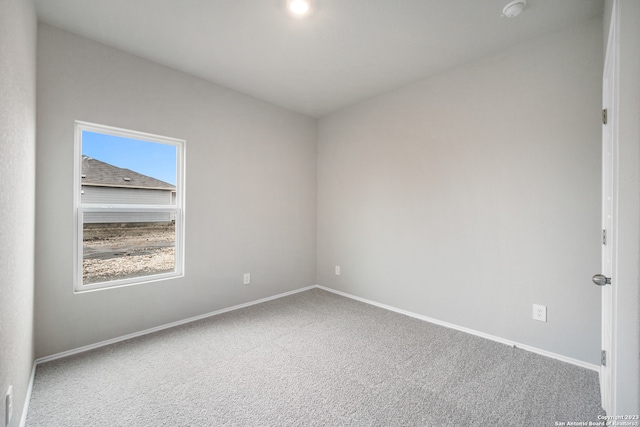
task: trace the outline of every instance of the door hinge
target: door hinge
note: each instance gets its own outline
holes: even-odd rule
[[[605,126],[606,125],[608,121],[607,118],[607,113],[608,113],[607,109],[603,109],[602,112],[602,122]]]
[[[606,366],[606,352],[605,350],[601,350],[601,364],[602,366]]]
[[[607,236],[606,229],[603,229],[602,232],[602,243],[603,245],[607,245]]]

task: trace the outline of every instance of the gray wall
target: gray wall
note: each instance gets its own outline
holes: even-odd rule
[[[598,19],[423,81],[322,118],[318,129],[318,283],[375,301],[591,363],[599,364],[600,334],[600,290],[590,282],[600,263],[600,114],[602,78],[602,21]],[[548,323],[531,320],[533,303],[548,306]],[[342,266],[342,276],[334,276],[334,264]]]
[[[36,59],[36,18],[32,2],[28,0],[0,0],[0,207],[0,418],[4,426],[5,412],[4,398],[10,384],[14,387],[14,408],[11,426],[18,426],[24,403],[33,361],[33,321],[35,181]]]
[[[604,0],[603,17],[603,64],[606,54],[606,50],[607,46],[610,27],[611,16],[613,4],[613,0]]]
[[[620,38],[619,115],[619,164],[618,275],[614,283],[617,287],[617,308],[614,315],[618,326],[616,348],[616,380],[617,414],[640,414],[640,364],[639,360],[640,344],[640,320],[639,316],[640,258],[640,3],[636,0],[620,0],[620,23],[619,34]],[[605,18],[610,16],[610,1],[605,12]]]
[[[272,105],[54,28],[41,24],[38,36],[38,124],[36,273],[35,306],[36,356],[41,357],[208,312],[315,284],[316,168],[316,120]],[[73,294],[73,214],[72,209],[74,119],[186,139],[186,274],[184,278],[80,294]],[[252,273],[252,284],[244,287],[241,276],[246,272]]]

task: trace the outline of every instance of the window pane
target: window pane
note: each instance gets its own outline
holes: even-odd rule
[[[74,210],[76,214],[77,226],[74,233],[76,237],[74,290],[77,292],[179,277],[183,276],[184,230],[183,216],[184,202],[184,140],[102,125],[76,121],[75,136],[76,157]]]
[[[83,197],[82,203],[136,203],[171,204],[172,196],[175,200],[177,169],[177,147],[173,145],[116,136],[82,130],[82,173],[81,178],[83,190],[87,196],[87,200]],[[128,198],[126,192],[119,191],[124,197],[112,195],[105,200],[89,199],[87,190],[89,186],[116,189],[128,189],[139,188],[156,191],[155,201],[140,201],[133,198]],[[161,203],[156,202],[161,196]]]
[[[84,285],[95,283],[174,272],[175,268],[175,245],[176,239],[175,224],[171,218],[174,214],[166,212],[88,212],[83,215],[88,219],[102,217],[100,222],[83,221],[83,234],[82,273]],[[164,215],[165,221],[142,222],[130,220],[132,215]]]

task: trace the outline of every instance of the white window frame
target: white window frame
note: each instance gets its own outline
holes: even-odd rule
[[[104,125],[75,120],[74,163],[74,251],[74,289],[75,293],[120,287],[171,279],[184,276],[184,241],[185,219],[185,172],[184,163],[186,147],[185,140]],[[159,205],[109,204],[82,203],[81,195],[82,191],[82,131],[86,131],[150,142],[176,146],[176,205]],[[123,279],[87,284],[83,284],[83,216],[85,212],[163,212],[175,214],[175,240],[174,271]]]

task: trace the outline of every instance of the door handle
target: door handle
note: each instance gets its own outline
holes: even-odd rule
[[[604,286],[608,284],[611,284],[611,278],[609,278],[601,274],[597,274],[592,277],[592,281],[597,285],[600,286]]]

